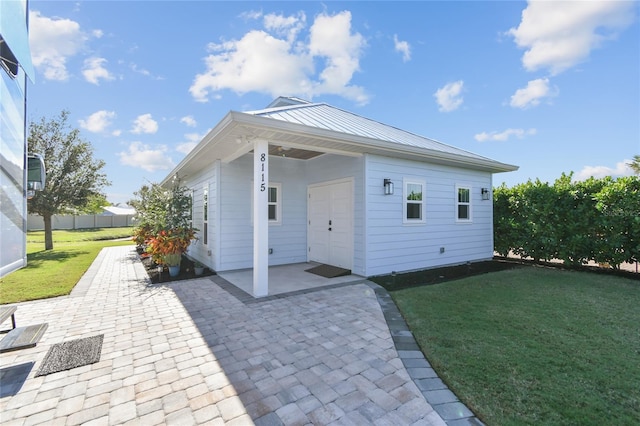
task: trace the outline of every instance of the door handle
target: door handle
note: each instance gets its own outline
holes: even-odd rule
[[[332,230],[331,226],[329,229],[328,227],[328,231],[331,231]]]
[[[332,220],[329,220],[329,226],[333,225],[332,224]]]

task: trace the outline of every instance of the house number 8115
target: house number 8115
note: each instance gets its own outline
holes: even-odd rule
[[[266,154],[262,153],[260,156],[261,166],[261,172],[262,170],[261,178],[260,191],[263,192],[266,190],[266,186],[264,174],[266,157]]]

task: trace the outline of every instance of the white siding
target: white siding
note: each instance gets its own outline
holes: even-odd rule
[[[182,183],[193,191],[193,226],[199,230],[197,234],[198,240],[192,243],[188,251],[188,255],[192,258],[199,261],[214,270],[218,270],[218,254],[216,251],[216,242],[218,231],[215,226],[217,213],[215,206],[217,195],[217,173],[218,163],[213,163],[211,167],[193,176],[189,177],[187,181]],[[208,188],[208,241],[207,245],[203,244],[204,223],[203,200],[203,194],[205,186]]]
[[[368,206],[367,213],[366,276],[441,266],[488,259],[493,257],[492,201],[482,201],[481,188],[491,188],[491,173],[369,155],[367,162],[367,181],[366,186]],[[425,180],[426,185],[424,197],[426,201],[424,213],[426,220],[424,224],[403,224],[403,196],[402,185],[403,179]],[[470,186],[473,217],[472,223],[456,223],[456,185]],[[383,183],[384,178],[390,178],[395,186],[393,195],[384,196]],[[440,247],[444,247],[444,253],[440,253]]]
[[[253,161],[252,155],[248,154],[228,164],[223,164],[221,170],[221,215],[220,220],[221,228],[220,271],[251,268],[253,264],[253,230],[251,214],[252,190],[251,184]],[[269,160],[269,171],[270,183],[281,183],[282,210],[282,223],[269,225],[269,247],[273,250],[273,254],[269,255],[269,265],[306,262],[306,188],[304,168],[305,161],[280,158],[271,156]]]

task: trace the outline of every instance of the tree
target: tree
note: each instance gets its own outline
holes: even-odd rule
[[[29,126],[28,145],[29,152],[36,152],[43,155],[47,174],[46,184],[44,190],[38,191],[28,203],[28,212],[43,216],[45,231],[45,250],[53,249],[51,220],[54,214],[65,213],[70,211],[84,209],[90,201],[96,197],[105,197],[101,192],[103,187],[110,185],[102,171],[105,161],[93,159],[93,148],[91,144],[81,138],[79,129],[71,128],[68,123],[69,112],[64,110],[56,117],[47,121],[44,117],[38,122],[31,122]]]
[[[633,170],[634,174],[639,175],[640,175],[640,155],[635,155],[631,163],[628,163],[628,166]]]
[[[77,210],[77,214],[83,214],[94,215],[102,213],[104,211],[104,207],[106,207],[111,205],[103,194],[94,194],[89,197],[86,204],[82,207]]]

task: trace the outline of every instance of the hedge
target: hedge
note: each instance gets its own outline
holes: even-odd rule
[[[599,179],[591,178],[585,181],[572,181],[572,174],[564,174],[552,184],[538,180],[531,181],[509,188],[504,184],[494,190],[494,231],[495,251],[504,257],[511,253],[539,260],[561,259],[567,264],[578,265],[592,261],[618,268],[621,263],[640,261],[640,176],[621,177],[616,179],[609,177]]]

